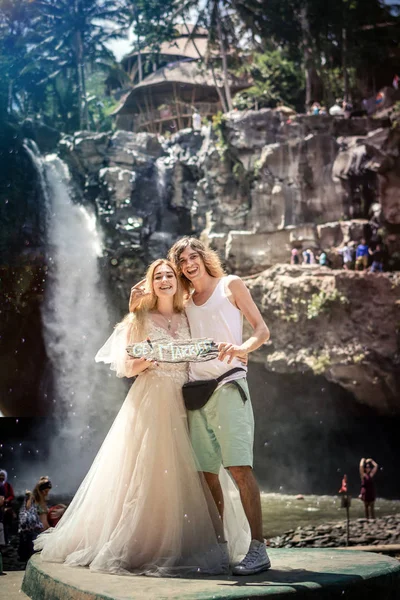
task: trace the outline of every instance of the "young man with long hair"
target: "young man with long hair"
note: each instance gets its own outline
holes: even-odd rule
[[[217,254],[196,238],[184,237],[176,242],[169,251],[169,258],[177,267],[184,286],[190,295],[186,310],[192,337],[209,337],[219,343],[219,358],[211,361],[190,363],[190,376],[191,380],[204,380],[218,377],[236,367],[244,367],[240,359],[246,359],[249,353],[257,349],[269,339],[270,333],[244,282],[238,276],[226,276]],[[263,537],[260,493],[253,471],[254,418],[245,373],[241,371],[226,377],[202,409],[188,411],[191,441],[197,458],[221,514],[223,513],[223,497],[218,475],[221,465],[229,470],[239,489],[242,502],[251,530],[252,540],[248,553],[242,562],[233,569],[234,574],[248,575],[268,569],[270,565]],[[243,342],[242,337],[243,315],[252,328],[252,335]],[[245,393],[246,402],[236,385],[228,385],[233,381],[237,382]]]

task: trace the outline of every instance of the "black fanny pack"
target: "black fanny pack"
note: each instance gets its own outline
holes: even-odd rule
[[[182,390],[185,405],[187,410],[197,410],[203,407],[208,401],[220,382],[234,373],[241,371],[246,373],[245,369],[237,367],[230,370],[219,377],[214,379],[188,382],[183,385]],[[226,383],[236,386],[242,398],[243,402],[247,402],[247,397],[245,392],[237,381],[233,380]]]

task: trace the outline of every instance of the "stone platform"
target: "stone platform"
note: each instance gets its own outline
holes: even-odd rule
[[[300,598],[362,600],[400,600],[400,564],[397,560],[376,554],[331,549],[271,549],[270,554],[273,568],[261,574],[249,577],[224,576],[191,578],[161,578],[96,574],[84,568],[73,568],[62,565],[41,562],[40,555],[36,555],[29,561],[21,589],[33,600],[159,600],[215,600],[276,598],[280,600]]]

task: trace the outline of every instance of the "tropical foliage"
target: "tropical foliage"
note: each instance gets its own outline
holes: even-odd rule
[[[135,35],[135,49],[139,54],[144,47],[151,47],[156,57],[161,42],[173,38],[176,24],[196,23],[192,36],[200,26],[208,29],[211,52],[203,60],[211,72],[217,67],[223,71],[223,86],[214,78],[224,111],[233,107],[228,80],[228,71],[246,72],[254,81],[253,87],[235,101],[240,106],[263,106],[282,101],[299,109],[314,100],[329,104],[337,97],[363,97],[390,83],[397,70],[400,57],[399,40],[399,19],[395,4],[389,7],[380,0],[243,0],[0,0],[0,118],[11,120],[38,116],[46,122],[65,131],[73,131],[79,128],[103,128],[114,103],[101,92],[101,80],[111,73],[114,80],[124,81],[124,75],[109,49],[108,43],[115,37],[123,35],[132,27]]]

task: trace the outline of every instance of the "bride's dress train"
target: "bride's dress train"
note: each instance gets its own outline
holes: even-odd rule
[[[136,573],[154,575],[176,575],[194,572],[215,574],[227,571],[221,523],[209,491],[198,472],[188,436],[186,416],[180,389],[187,377],[186,364],[161,364],[156,368],[147,370],[138,376],[87,474],[70,505],[57,526],[39,535],[35,543],[35,550],[42,550],[42,560],[54,562],[63,562],[72,566],[89,566],[91,570],[113,573]],[[247,552],[250,540],[249,528],[235,486],[223,469],[221,475],[225,501],[224,526],[231,562],[237,561]],[[129,323],[118,327],[97,355],[96,360],[108,362],[120,377],[127,374],[126,347],[129,334]],[[151,339],[169,336],[168,332],[159,328],[149,320]],[[186,339],[190,336],[184,316],[174,339]]]

